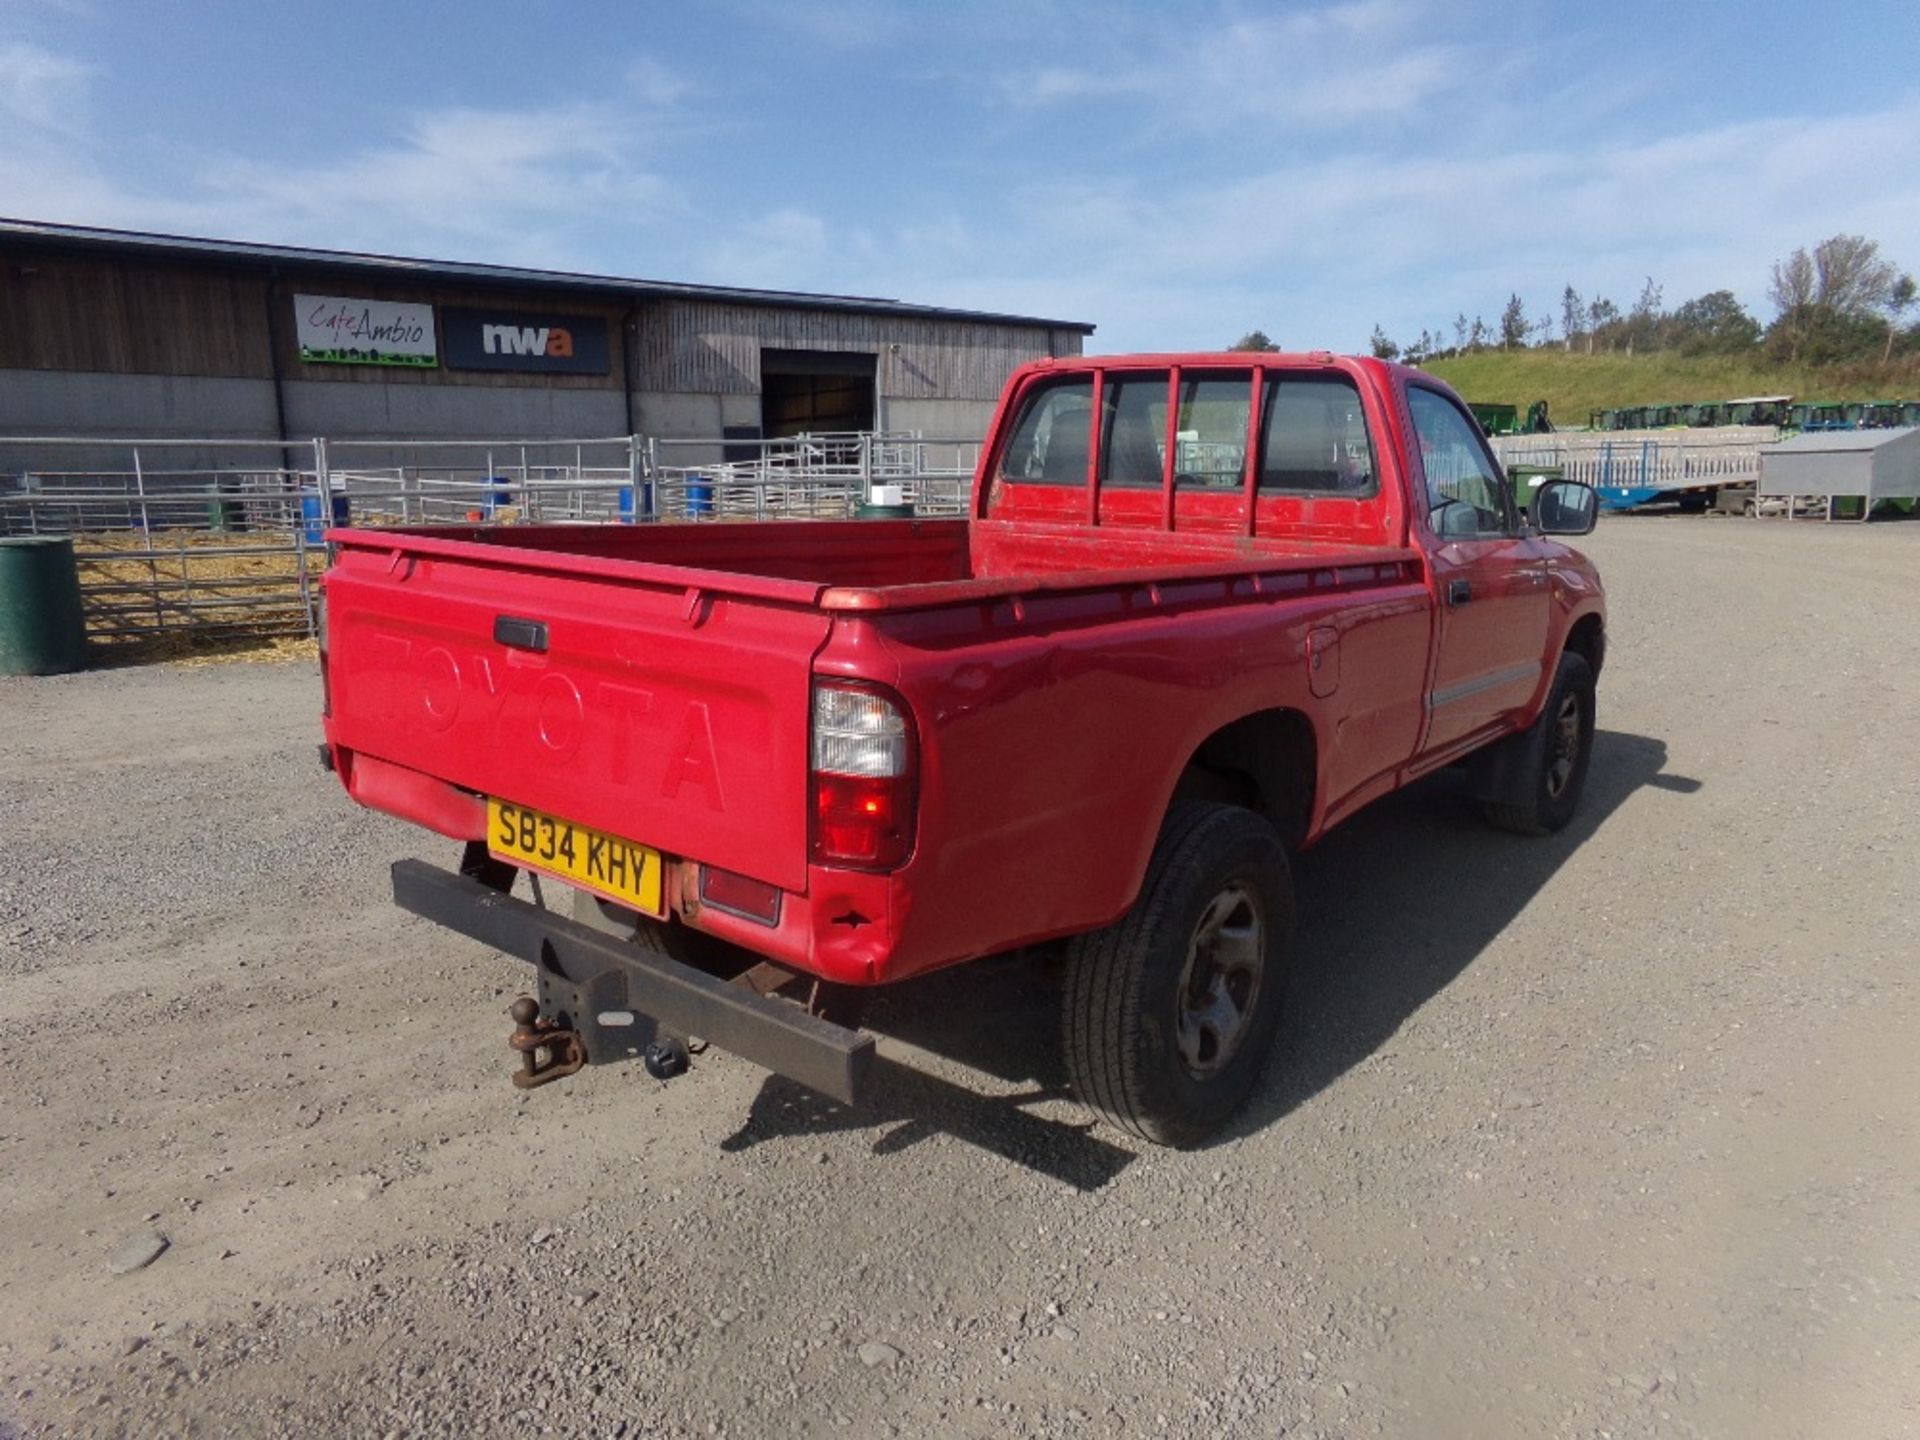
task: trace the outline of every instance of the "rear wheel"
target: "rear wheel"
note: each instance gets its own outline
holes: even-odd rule
[[[1168,817],[1134,906],[1114,925],[1070,941],[1063,1031],[1070,1074],[1081,1101],[1113,1124],[1152,1142],[1180,1146],[1195,1145],[1216,1130],[1247,1097],[1261,1074],[1281,1012],[1293,921],[1293,898],[1285,850],[1272,825],[1246,808],[1214,802],[1180,802]]]

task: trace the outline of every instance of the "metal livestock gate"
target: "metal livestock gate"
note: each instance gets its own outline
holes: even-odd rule
[[[282,446],[232,439],[104,440],[97,437],[7,437],[7,443],[76,456],[73,465],[48,465],[0,478],[0,534],[73,534],[90,639],[111,646],[182,637],[219,640],[309,636],[316,631],[324,530],[335,525],[608,523],[680,523],[851,516],[877,485],[898,486],[918,516],[964,515],[979,441],[865,432],[750,442],[754,458],[714,464],[673,464],[681,449],[711,454],[717,442],[625,436],[566,440],[316,440]],[[261,464],[262,453],[277,450],[283,463]]]

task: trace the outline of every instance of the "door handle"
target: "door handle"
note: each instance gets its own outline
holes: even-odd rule
[[[1469,602],[1472,595],[1470,582],[1465,579],[1454,579],[1449,581],[1446,594],[1448,606],[1458,606]]]

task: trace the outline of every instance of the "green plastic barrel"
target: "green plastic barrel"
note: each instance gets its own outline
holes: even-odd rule
[[[84,667],[86,639],[79,581],[71,537],[60,536],[0,537],[0,675],[39,675],[63,673]]]
[[[1516,507],[1522,515],[1528,514],[1531,506],[1533,491],[1538,485],[1564,478],[1564,467],[1559,465],[1513,464],[1506,467],[1507,474],[1513,490]]]
[[[861,502],[856,506],[855,517],[862,519],[913,519],[915,515],[914,506],[910,503],[888,504],[878,504],[870,502]]]

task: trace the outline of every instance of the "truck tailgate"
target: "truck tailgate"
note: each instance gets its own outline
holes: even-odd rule
[[[808,765],[811,660],[828,634],[829,618],[808,604],[711,588],[692,570],[678,583],[667,566],[616,578],[607,562],[577,564],[500,545],[410,544],[406,536],[337,535],[344,542],[327,577],[327,665],[333,704],[327,729],[332,742],[476,791],[796,891],[805,887],[809,830]]]

